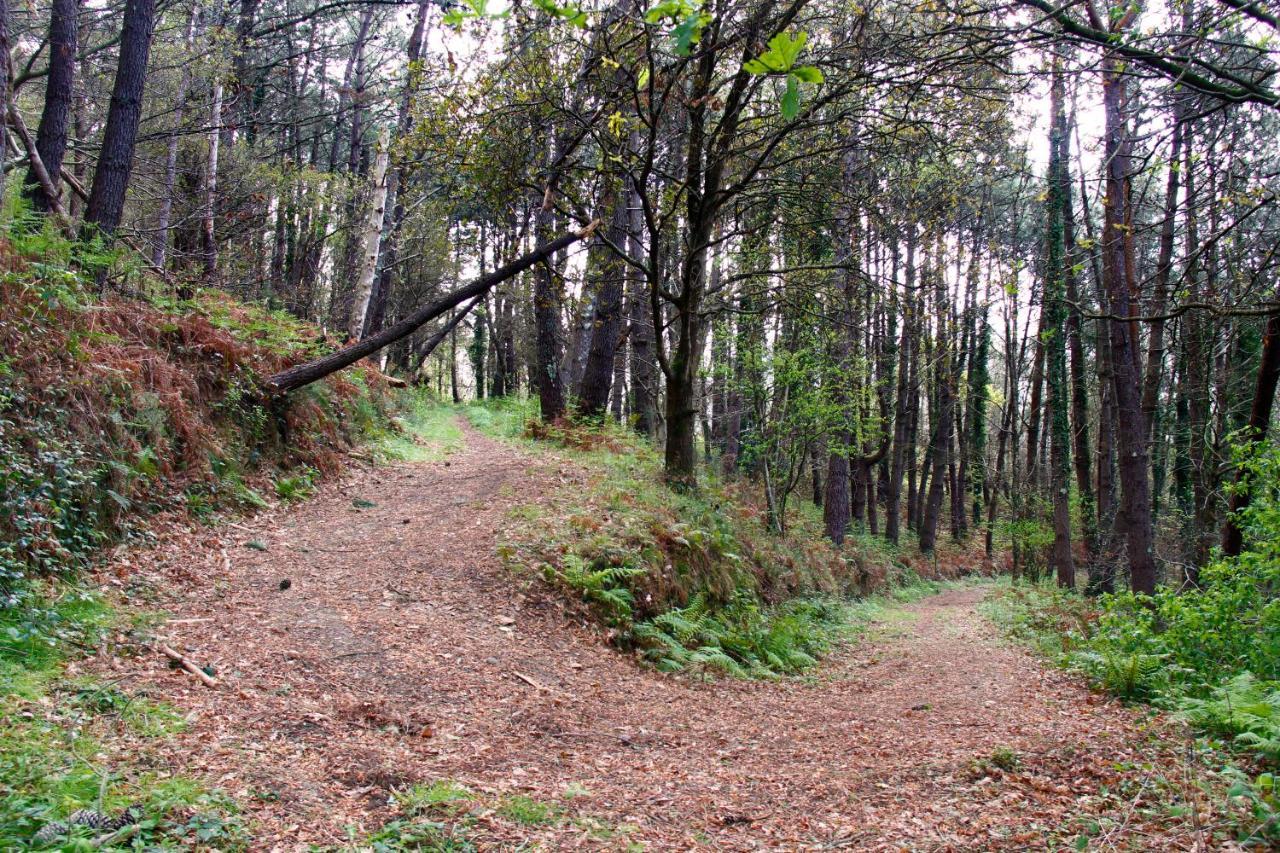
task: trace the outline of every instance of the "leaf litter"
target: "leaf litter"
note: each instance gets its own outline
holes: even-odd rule
[[[521,822],[517,809],[476,805],[468,810],[468,831],[480,849],[601,849],[958,850],[1074,848],[1168,850],[1207,849],[1215,816],[1195,785],[1167,782],[1204,775],[1187,761],[1178,726],[1113,702],[1001,641],[976,610],[983,588],[955,589],[905,607],[893,627],[836,652],[815,676],[770,682],[702,681],[648,670],[612,648],[550,590],[503,567],[494,552],[509,510],[578,476],[571,463],[488,439],[464,423],[467,444],[448,460],[362,469],[301,505],[278,507],[223,532],[168,536],[152,550],[122,553],[130,578],[157,593],[181,650],[220,673],[213,690],[154,656],[100,657],[96,665],[137,676],[150,696],[177,707],[191,724],[176,736],[126,745],[158,766],[181,767],[238,796],[254,828],[254,850],[296,850],[349,844],[349,828],[370,834],[397,817],[396,792],[451,779],[497,804],[510,796],[557,804],[544,822]],[[248,536],[265,548],[227,551]]]

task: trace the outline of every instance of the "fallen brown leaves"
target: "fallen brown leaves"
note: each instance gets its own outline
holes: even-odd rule
[[[238,794],[255,823],[255,848],[287,850],[345,842],[348,826],[371,832],[393,817],[392,793],[414,784],[454,778],[494,799],[517,793],[558,805],[548,825],[523,824],[498,808],[476,808],[470,830],[482,850],[541,843],[549,849],[620,849],[637,842],[655,849],[934,850],[1041,849],[1068,846],[1084,831],[1098,847],[1185,851],[1204,839],[1195,822],[1164,807],[1185,794],[1162,779],[1179,777],[1182,759],[1168,737],[1178,731],[1100,697],[999,641],[974,609],[982,590],[952,591],[914,605],[881,638],[839,653],[812,680],[698,682],[645,670],[606,646],[533,579],[511,575],[494,557],[494,533],[505,528],[507,510],[539,493],[569,462],[541,474],[523,453],[468,432],[468,448],[449,462],[372,470],[298,508],[265,514],[236,531],[131,555],[134,579],[149,579],[181,626],[186,649],[215,665],[225,686],[211,691],[152,656],[102,663],[139,673],[151,693],[183,710],[192,726],[170,740],[135,747]],[[265,543],[265,552],[234,546],[249,539]],[[1199,828],[1214,818],[1200,802]],[[355,513],[355,496],[375,504]]]

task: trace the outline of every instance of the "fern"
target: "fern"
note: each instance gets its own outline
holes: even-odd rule
[[[1108,649],[1101,651],[1086,651],[1077,653],[1072,661],[1103,688],[1125,699],[1148,699],[1157,695],[1164,680],[1162,677],[1167,655],[1132,652],[1127,653]]]
[[[689,657],[690,664],[697,665],[707,668],[713,668],[721,670],[727,674],[739,677],[746,677],[747,673],[740,664],[719,648],[714,646],[705,646],[697,649]]]
[[[1232,740],[1235,744],[1273,763],[1280,763],[1280,683],[1258,680],[1252,673],[1244,672],[1214,689],[1208,699],[1184,699],[1180,704],[1180,712],[1191,723],[1210,732]]]
[[[564,554],[559,570],[549,565],[545,571],[549,580],[556,580],[579,593],[586,600],[599,606],[608,620],[617,625],[629,625],[633,617],[634,607],[634,595],[628,585],[632,578],[645,573],[645,570],[627,565],[609,565],[599,566],[576,554]]]

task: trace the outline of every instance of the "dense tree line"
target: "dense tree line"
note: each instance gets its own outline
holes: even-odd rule
[[[1214,547],[1241,548],[1227,511],[1248,502],[1248,481],[1237,484],[1232,450],[1267,439],[1280,364],[1280,304],[1275,16],[1257,2],[1184,0],[1164,6],[975,2],[933,5],[785,0],[511,4],[249,0],[89,6],[55,0],[1,13],[7,91],[5,168],[22,168],[21,203],[67,229],[124,246],[120,260],[101,271],[105,288],[136,290],[140,265],[176,297],[216,286],[317,322],[346,351],[272,381],[282,391],[366,355],[451,397],[536,395],[544,420],[613,418],[661,443],[671,486],[692,489],[704,471],[760,483],[771,529],[782,530],[797,496],[821,505],[827,534],[838,545],[854,532],[935,551],[940,536],[1011,544],[1015,572],[1050,571],[1070,586],[1081,566],[1093,591],[1191,581]]]

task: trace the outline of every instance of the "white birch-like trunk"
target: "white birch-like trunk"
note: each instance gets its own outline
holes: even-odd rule
[[[212,278],[216,271],[217,259],[217,248],[215,240],[214,220],[221,135],[221,117],[223,97],[223,83],[219,80],[214,82],[209,135],[209,151],[206,171],[202,215],[202,247],[204,274],[206,280]]]
[[[157,222],[157,239],[153,254],[153,263],[158,269],[164,270],[168,252],[169,237],[176,182],[180,132],[184,117],[184,107],[192,82],[191,67],[189,63],[184,66],[175,106],[174,119],[167,143],[165,173],[165,185]],[[188,56],[193,55],[196,13],[189,15],[184,42]]]
[[[385,126],[380,134],[372,177],[373,188],[370,205],[363,235],[363,251],[357,284],[347,331],[351,340],[359,340],[362,336],[376,274],[387,201],[387,173],[389,161],[390,128]]]

